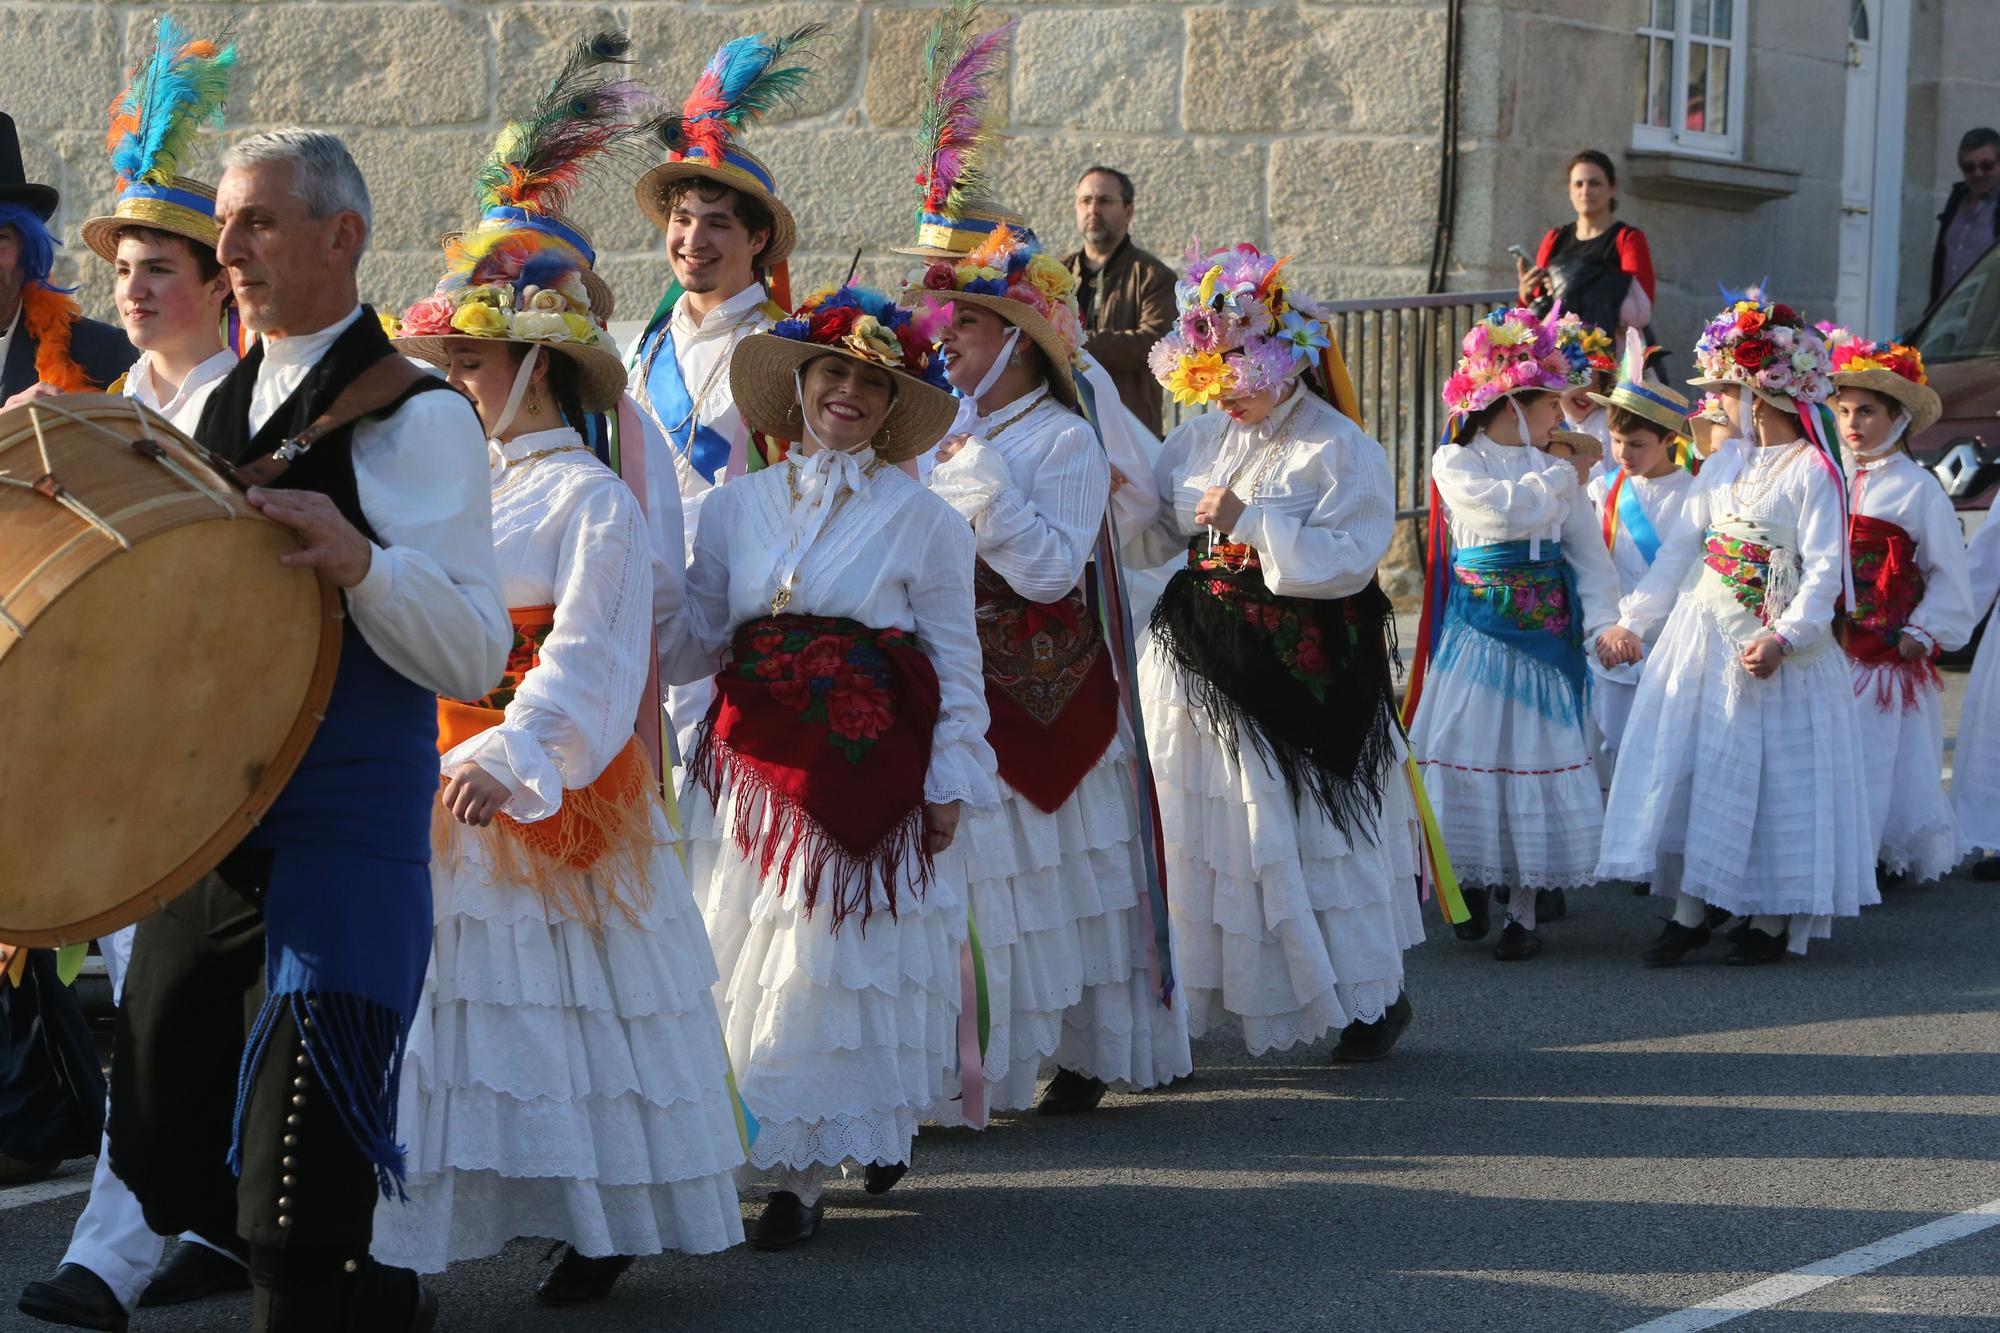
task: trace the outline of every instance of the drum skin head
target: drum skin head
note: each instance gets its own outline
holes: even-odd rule
[[[26,637],[0,626],[0,701],[5,701],[5,742],[0,747],[0,940],[49,946],[105,934],[150,913],[209,870],[252,830],[293,772],[319,719],[337,661],[339,599],[311,570],[284,568],[277,557],[298,547],[292,533],[254,513],[216,474],[179,460],[209,490],[197,489],[102,433],[69,422],[61,439],[42,421],[56,475],[77,500],[132,543],[129,550],[43,495],[0,487],[0,596]],[[9,446],[19,409],[0,417],[0,475],[36,472],[36,447]],[[113,427],[130,435],[131,412]]]

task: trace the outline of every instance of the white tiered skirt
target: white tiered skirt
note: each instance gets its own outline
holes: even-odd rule
[[[1950,798],[1967,844],[1989,853],[2000,852],[2000,629],[1991,624],[1981,641],[1968,682],[1953,759]]]
[[[1135,1088],[1155,1087],[1192,1071],[1185,1007],[1160,1004],[1148,965],[1151,935],[1140,912],[1145,873],[1134,810],[1137,777],[1124,722],[1118,736],[1063,806],[1050,815],[1005,786],[1000,806],[968,811],[959,832],[972,878],[971,902],[985,957],[991,1025],[985,1060],[988,1111],[1022,1110],[1034,1104],[1038,1077],[1051,1065]],[[964,1123],[956,1072],[947,1081],[947,1096],[924,1117],[947,1125]]]
[[[1865,778],[1876,858],[1887,871],[1907,875],[1916,884],[1936,880],[1955,868],[1968,851],[1942,781],[1944,736],[1942,690],[1927,686],[1919,688],[1914,709],[1903,708],[1901,683],[1890,670],[1850,660],[1862,752],[1872,760]],[[1890,705],[1883,709],[1877,697],[1885,676]]]
[[[1234,1025],[1253,1055],[1311,1043],[1349,1023],[1378,1021],[1403,990],[1403,951],[1423,940],[1422,912],[1416,885],[1418,827],[1401,760],[1385,776],[1381,814],[1367,837],[1346,838],[1310,801],[1301,806],[1245,735],[1231,755],[1191,705],[1174,664],[1150,644],[1141,660],[1140,681],[1166,845],[1178,991],[1193,1036]]]
[[[1445,631],[1472,636],[1461,657],[1448,668],[1431,667],[1410,732],[1410,741],[1457,877],[1469,887],[1579,888],[1595,883],[1594,864],[1603,827],[1604,796],[1597,774],[1595,747],[1582,718],[1559,721],[1478,678],[1467,664],[1497,658],[1500,671],[1531,672],[1534,663],[1462,625]]]
[[[920,1115],[944,1096],[947,1074],[955,1070],[962,983],[960,948],[966,937],[966,869],[960,844],[936,859],[934,880],[922,895],[911,881],[899,886],[894,918],[879,887],[866,928],[858,910],[834,929],[830,902],[822,900],[809,917],[788,866],[779,865],[767,879],[758,872],[756,843],[746,858],[733,835],[739,805],[748,804],[761,831],[763,814],[755,796],[726,781],[715,803],[696,785],[684,797],[690,842],[690,866],[720,971],[716,1000],[742,1095],[759,1128],[750,1152],[751,1175],[774,1177],[820,1165],[908,1162]]]
[[[1861,907],[1879,902],[1865,781],[1873,770],[1863,748],[1847,657],[1830,642],[1786,660],[1769,679],[1758,681],[1740,666],[1740,650],[1698,596],[1682,596],[1649,659],[1624,734],[1608,804],[1618,815],[1606,824],[1598,873],[1603,878],[1649,882],[1655,895],[1683,892],[1738,915],[1789,915],[1789,948],[1803,954],[1808,939],[1828,936],[1833,916],[1857,916]]]
[[[603,929],[551,915],[527,888],[493,882],[481,847],[502,831],[458,829],[453,856],[433,862],[435,949],[403,1069],[398,1129],[407,1148],[409,1204],[385,1201],[377,1210],[373,1254],[383,1262],[435,1273],[452,1261],[490,1256],[521,1235],[565,1241],[587,1256],[717,1252],[744,1238],[733,1172],[744,1160],[711,985],[716,966],[662,812],[654,811],[654,831],[661,844],[649,862],[653,896],[635,925],[601,897]]]

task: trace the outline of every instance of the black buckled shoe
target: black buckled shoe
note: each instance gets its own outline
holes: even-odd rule
[[[1566,897],[1564,890],[1560,888],[1535,890],[1536,912],[1538,924],[1561,919],[1567,915]]]
[[[2000,882],[2000,857],[1987,857],[1974,862],[1970,871],[1972,878],[1981,882]]]
[[[609,1294],[618,1279],[634,1261],[631,1256],[588,1257],[581,1254],[571,1246],[563,1245],[561,1259],[537,1287],[535,1298],[538,1304],[550,1307],[561,1307],[601,1300]]]
[[[908,1172],[909,1164],[905,1162],[871,1163],[864,1168],[864,1189],[868,1194],[880,1196],[889,1192]]]
[[[1536,957],[1541,950],[1542,943],[1537,933],[1524,927],[1518,921],[1508,920],[1493,950],[1493,957],[1499,961],[1524,961]]]
[[[1468,887],[1461,890],[1469,913],[1467,921],[1454,924],[1453,929],[1458,939],[1469,942],[1479,942],[1489,934],[1491,913],[1488,890],[1478,887]]]
[[[1356,1063],[1377,1061],[1389,1055],[1396,1042],[1413,1018],[1413,1008],[1404,992],[1385,1011],[1383,1017],[1372,1022],[1354,1022],[1341,1029],[1339,1039],[1331,1058],[1337,1063]]]
[[[1689,928],[1669,918],[1660,936],[1642,955],[1642,963],[1648,967],[1665,967],[1677,965],[1682,962],[1687,954],[1708,944],[1712,937],[1711,928],[1706,924]]]
[[[1057,1116],[1081,1114],[1095,1109],[1101,1102],[1109,1086],[1104,1081],[1074,1071],[1058,1068],[1057,1072],[1044,1092],[1037,1106],[1037,1114],[1047,1116]]]
[[[107,1284],[92,1270],[77,1263],[62,1263],[50,1279],[30,1282],[25,1286],[17,1303],[19,1312],[48,1323],[76,1328],[121,1333],[127,1328],[128,1314]]]
[[[765,1251],[783,1250],[803,1244],[812,1239],[823,1217],[824,1197],[808,1209],[795,1193],[778,1191],[771,1195],[752,1232],[750,1243],[754,1248]]]
[[[1744,927],[1733,948],[1723,959],[1724,964],[1736,966],[1751,966],[1782,961],[1786,954],[1786,938],[1782,935],[1774,935],[1755,927]]]
[[[158,1269],[136,1303],[141,1307],[171,1306],[190,1302],[222,1292],[248,1290],[252,1284],[246,1263],[231,1254],[223,1253],[204,1244],[181,1240]]]

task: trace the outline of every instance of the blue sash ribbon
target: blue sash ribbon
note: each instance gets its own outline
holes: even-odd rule
[[[721,433],[694,419],[694,403],[679,365],[669,322],[662,322],[652,335],[653,343],[647,349],[642,364],[649,358],[646,387],[652,410],[675,450],[688,458],[693,468],[712,485],[728,464],[731,444]]]
[[[1452,577],[1446,591],[1443,627],[1432,666],[1433,672],[1466,671],[1486,686],[1562,724],[1580,724],[1589,679],[1582,649],[1582,612],[1573,573],[1562,554],[1560,540],[1542,540],[1540,559],[1531,559],[1526,539],[1461,548],[1454,553]]]
[[[1654,562],[1662,543],[1659,535],[1646,512],[1629,475],[1624,475],[1618,487],[1617,511],[1619,523],[1648,565]]]

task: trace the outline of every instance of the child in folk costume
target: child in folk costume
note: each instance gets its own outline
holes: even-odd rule
[[[1987,882],[2000,881],[2000,856],[1989,855],[2000,850],[2000,634],[1993,631],[1989,620],[1988,632],[1981,639],[1964,697],[1954,755],[1950,797],[1964,838],[1971,847],[1990,853],[1971,867],[1974,878]],[[1970,616],[1974,624],[1989,613],[2000,590],[2000,524],[1989,519],[1976,531],[1967,551],[1970,591]]]
[[[773,1250],[809,1240],[818,1227],[827,1169],[857,1162],[877,1185],[907,1166],[919,1116],[938,1101],[955,1062],[978,1069],[978,1038],[960,1023],[968,870],[954,840],[962,807],[996,802],[973,606],[974,535],[960,516],[897,465],[920,455],[944,433],[956,410],[930,345],[886,296],[853,287],[811,298],[770,333],[745,338],[731,364],[733,394],[751,428],[798,441],[785,463],[734,480],[707,500],[690,573],[685,635],[667,651],[674,680],[716,671],[718,698],[689,762],[690,865],[721,966],[718,998],[743,1097],[758,1119],[750,1166],[776,1184],[751,1240]]]
[[[1830,641],[1846,564],[1844,481],[1821,405],[1831,387],[1826,346],[1792,308],[1747,297],[1716,316],[1695,348],[1702,383],[1725,386],[1723,401],[1741,438],[1709,458],[1687,510],[1687,526],[1667,540],[1647,576],[1624,601],[1620,625],[1606,636],[1608,661],[1636,659],[1645,637],[1658,630],[1626,727],[1608,804],[1619,814],[1606,824],[1598,875],[1644,883],[1674,903],[1674,915],[1643,959],[1650,966],[1672,965],[1706,943],[1721,916],[1748,916],[1726,963],[1771,963],[1830,933],[1831,919],[1877,901],[1864,779],[1867,770],[1846,661]]]
[[[593,311],[581,253],[549,223],[585,161],[633,132],[624,122],[635,90],[604,71],[625,47],[618,36],[580,45],[527,122],[508,126],[482,172],[490,206],[515,210],[514,228],[468,234],[440,288],[400,321],[398,349],[448,369],[451,383],[472,398],[491,441],[495,541],[516,641],[502,685],[480,701],[439,701],[440,793],[434,865],[435,950],[404,1068],[400,1124],[408,1139],[408,1205],[385,1201],[377,1212],[376,1252],[423,1271],[495,1253],[517,1235],[566,1241],[562,1258],[536,1295],[551,1306],[603,1297],[635,1254],[719,1251],[743,1238],[733,1173],[744,1157],[713,998],[714,962],[658,793],[659,696],[654,661],[653,580],[681,575],[656,561],[645,504],[584,442],[585,414],[618,412],[627,378],[614,344]],[[679,553],[678,505],[667,505],[672,551]]]
[[[1591,394],[1606,412],[1611,442],[1612,469],[1593,479],[1587,488],[1623,595],[1632,592],[1650,569],[1666,536],[1678,530],[1696,478],[1683,464],[1687,452],[1688,402],[1677,390],[1645,377],[1645,345],[1637,330],[1628,330],[1622,374],[1608,395]],[[1608,667],[1593,655],[1591,706],[1601,743],[1598,755],[1601,785],[1608,787],[1618,745],[1640,674],[1640,662]]]
[[[1848,532],[1855,590],[1837,629],[1852,666],[1863,747],[1871,762],[1868,784],[1876,860],[1882,873],[1920,883],[1938,878],[1956,866],[1967,850],[1942,783],[1944,756],[1943,689],[1934,661],[1939,651],[1962,647],[1976,624],[1962,533],[1954,507],[1935,477],[1909,455],[1905,442],[1937,421],[1942,403],[1928,384],[1920,351],[1903,345],[1869,343],[1841,330],[1829,330],[1835,415],[1848,455],[1851,500]]]
[[[1153,372],[1180,403],[1223,408],[1187,418],[1166,439],[1155,470],[1164,510],[1129,546],[1135,567],[1184,560],[1155,608],[1140,673],[1167,847],[1178,978],[1192,1032],[1233,1023],[1253,1055],[1313,1042],[1332,1029],[1343,1033],[1337,1059],[1379,1059],[1411,1020],[1401,953],[1422,940],[1415,807],[1395,723],[1387,637],[1391,606],[1373,577],[1394,529],[1395,490],[1385,451],[1357,424],[1355,399],[1323,312],[1284,280],[1282,263],[1245,246],[1194,253],[1177,292],[1182,314],[1151,354]]]
[[[1430,571],[1418,659],[1405,705],[1411,740],[1457,873],[1467,882],[1471,919],[1456,928],[1461,938],[1477,941],[1488,933],[1487,888],[1508,888],[1507,921],[1493,953],[1501,962],[1529,959],[1540,951],[1535,890],[1590,884],[1603,809],[1587,727],[1585,645],[1616,620],[1616,576],[1584,489],[1584,460],[1553,459],[1542,447],[1561,418],[1560,393],[1592,375],[1586,360],[1558,344],[1557,330],[1525,309],[1496,311],[1472,328],[1443,396],[1453,415],[1453,437],[1433,455]]]

